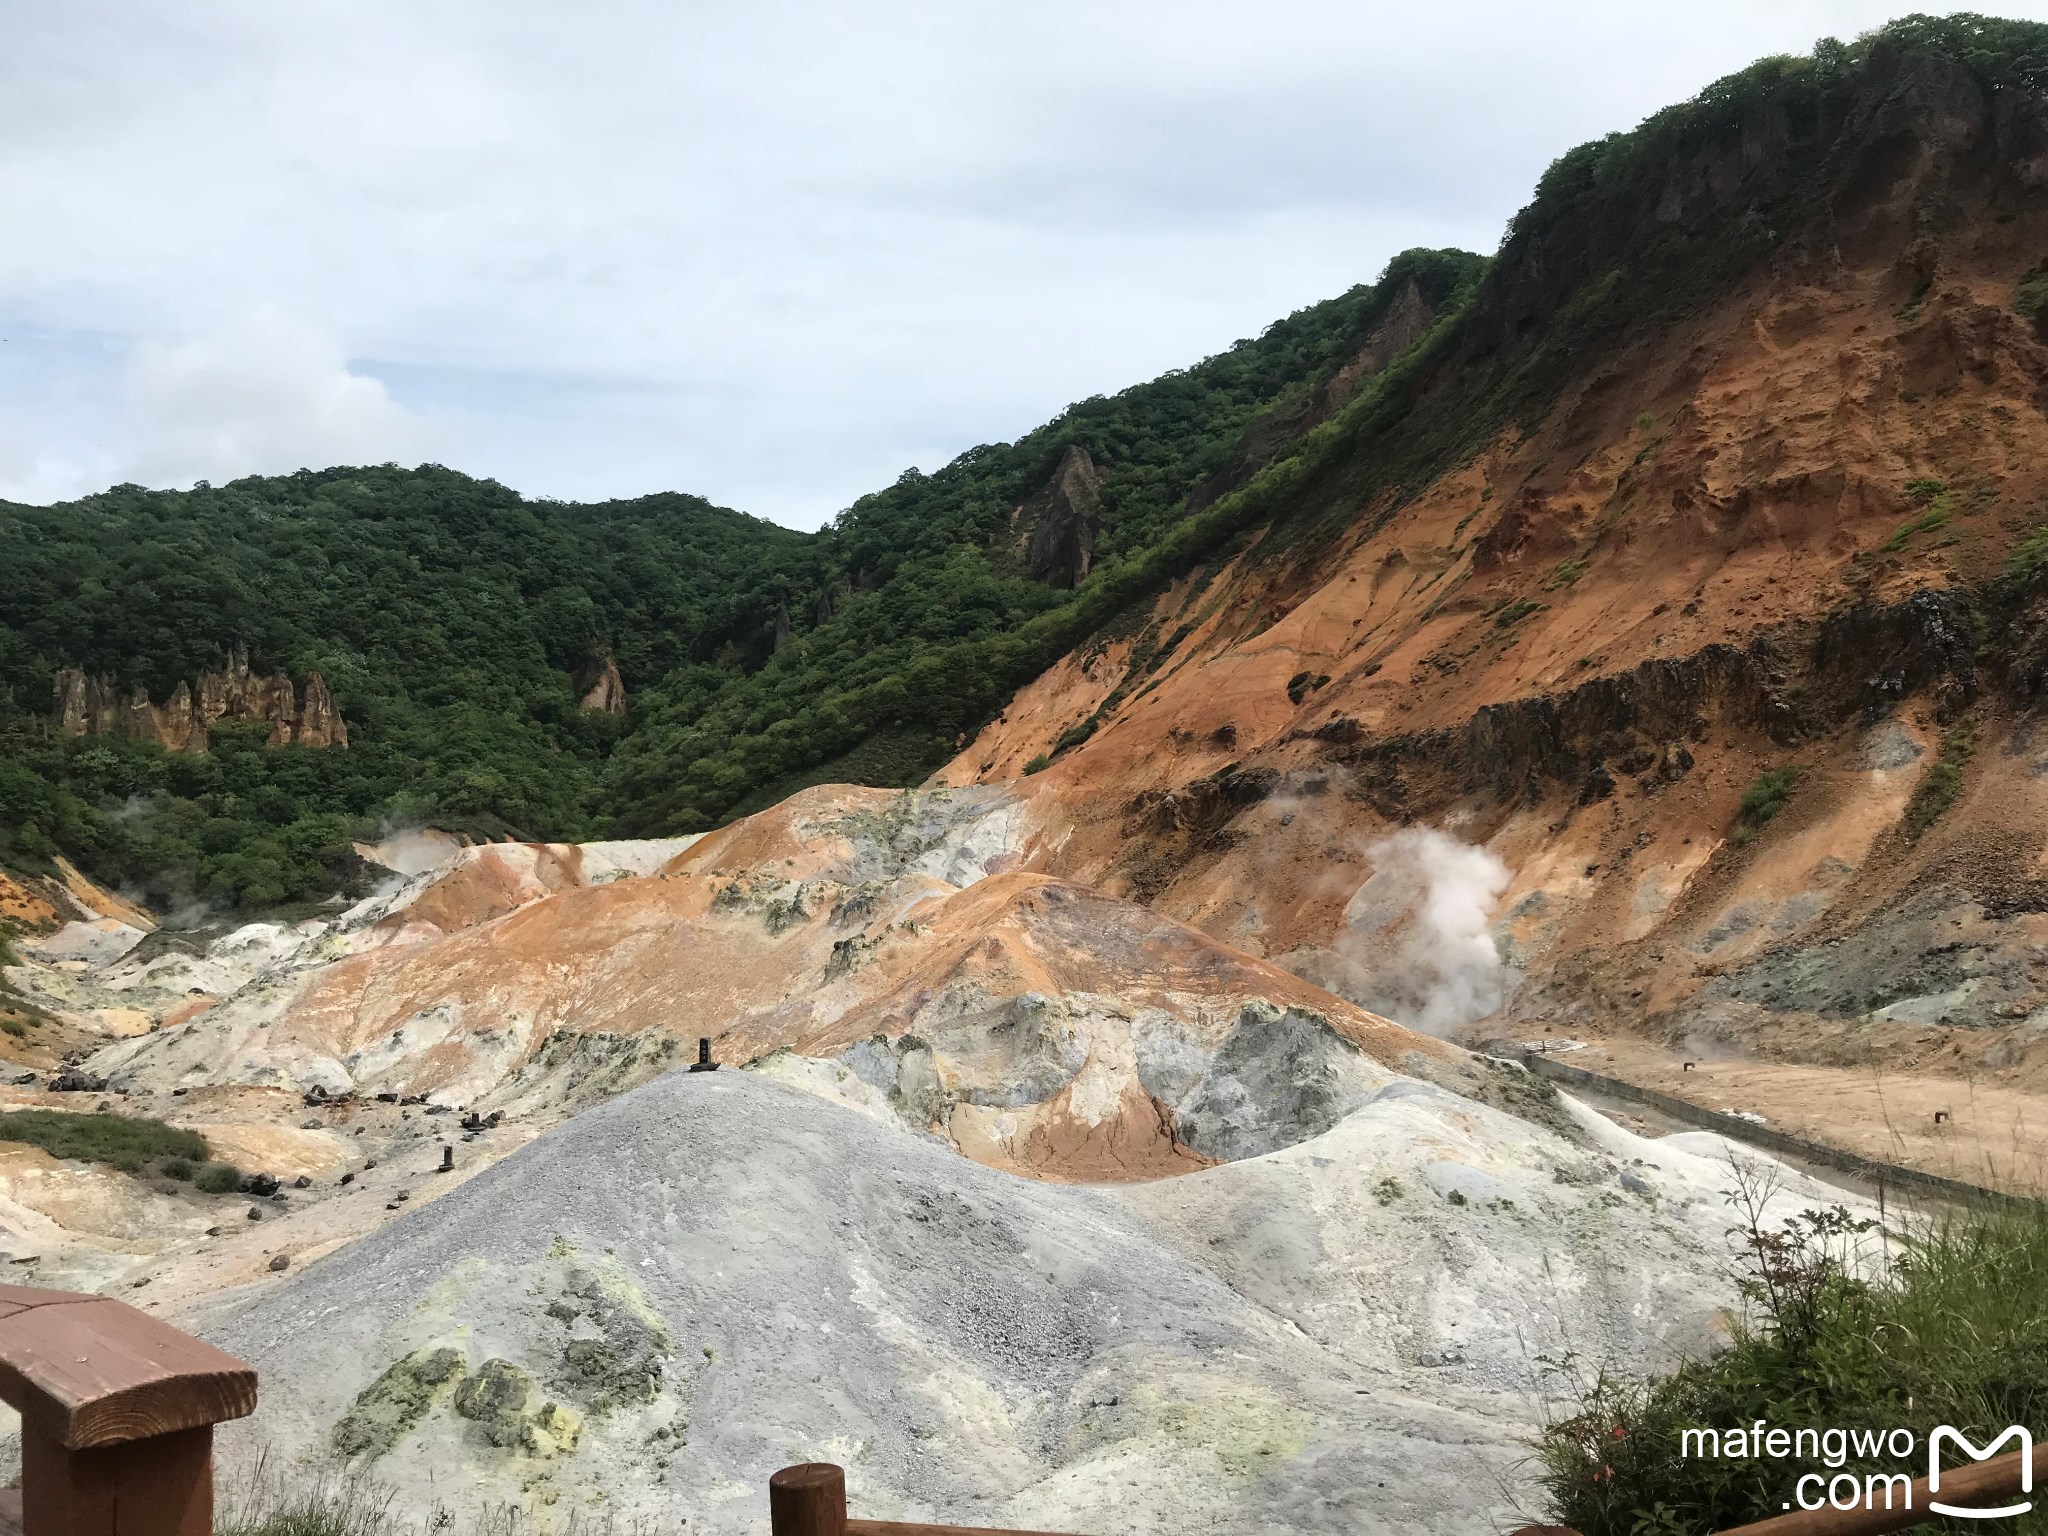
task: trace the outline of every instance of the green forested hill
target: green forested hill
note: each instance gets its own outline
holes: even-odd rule
[[[1482,263],[1462,253],[1410,253],[1375,284],[1298,313],[1212,359],[1112,397],[1087,400],[1016,443],[975,448],[930,477],[911,471],[816,534],[799,534],[680,494],[585,506],[534,500],[438,467],[334,469],[163,493],[130,486],[55,507],[0,506],[0,857],[31,866],[57,850],[151,898],[263,906],[325,893],[348,876],[350,839],[383,825],[431,822],[479,834],[555,838],[700,829],[826,765],[875,782],[911,782],[1083,629],[1129,598],[1189,524],[1182,507],[1205,480],[1224,487],[1248,426],[1262,417],[1285,432],[1411,282],[1435,305],[1469,288]],[[163,697],[241,644],[259,669],[323,673],[351,727],[348,751],[262,747],[261,732],[219,728],[210,754],[183,757],[117,738],[62,739],[48,724],[55,670],[76,665]],[[1031,578],[1008,531],[1011,512],[1045,483],[1068,447],[1084,448],[1101,471],[1097,574],[1076,593]],[[625,721],[577,710],[571,679],[578,666],[605,652],[616,657],[634,705]]]

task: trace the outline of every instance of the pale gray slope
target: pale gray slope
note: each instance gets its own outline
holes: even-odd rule
[[[324,1454],[344,1418],[357,1443],[390,1443],[374,1469],[413,1500],[509,1498],[557,1517],[593,1501],[687,1518],[689,1532],[759,1532],[770,1471],[809,1458],[847,1463],[857,1514],[1088,1531],[1476,1531],[1505,1511],[1499,1480],[1524,1459],[1538,1349],[1581,1346],[1632,1364],[1670,1338],[1696,1343],[1727,1290],[1711,1164],[1604,1128],[1586,1146],[1417,1083],[1381,1096],[1326,1133],[1283,1152],[1151,1186],[1102,1190],[1037,1183],[972,1164],[930,1138],[746,1072],[668,1075],[576,1118],[422,1211],[270,1287],[217,1299],[191,1323],[262,1370],[263,1407],[223,1438],[230,1459],[264,1445],[293,1456]]]

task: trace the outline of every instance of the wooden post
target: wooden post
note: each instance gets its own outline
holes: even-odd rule
[[[784,1468],[771,1476],[769,1491],[772,1536],[846,1536],[847,1510],[843,1469],[831,1463],[807,1463]]]
[[[211,1536],[212,1516],[212,1426],[254,1410],[256,1372],[224,1353],[116,1299],[0,1285],[0,1397],[22,1413],[22,1522],[25,1536]]]

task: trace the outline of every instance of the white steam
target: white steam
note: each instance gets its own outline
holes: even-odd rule
[[[1505,864],[1485,847],[1466,844],[1439,830],[1417,827],[1391,834],[1365,849],[1374,869],[1346,906],[1345,923],[1324,976],[1311,977],[1365,1006],[1414,1029],[1440,1035],[1493,1013],[1505,1000],[1512,976],[1490,930],[1491,915],[1512,877]]]

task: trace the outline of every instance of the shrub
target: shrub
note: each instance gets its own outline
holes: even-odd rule
[[[1746,843],[1779,813],[1802,772],[1796,765],[1784,765],[1762,772],[1743,792],[1734,837],[1737,843]]]
[[[1517,599],[1505,605],[1494,619],[1494,628],[1506,629],[1548,606],[1542,603],[1527,599]]]
[[[1771,1228],[1761,1218],[1772,1177],[1755,1164],[1739,1164],[1729,1199],[1738,1211],[1748,1307],[1726,1348],[1660,1378],[1636,1381],[1596,1369],[1589,1377],[1571,1359],[1549,1362],[1567,1379],[1577,1410],[1546,1428],[1537,1443],[1550,1519],[1590,1536],[1722,1530],[1780,1514],[1793,1480],[1816,1467],[1768,1458],[1685,1455],[1684,1430],[1765,1424],[1773,1428],[1906,1428],[1923,1444],[1930,1428],[1946,1422],[1981,1442],[2013,1423],[2038,1427],[2048,1415],[2048,1324],[2039,1301],[2048,1291],[2048,1211],[2032,1203],[1960,1211],[1893,1233],[1889,1260],[1845,1210],[1809,1211]],[[1850,1457],[1845,1470],[1856,1474],[1902,1470],[1897,1461]]]
[[[158,1166],[158,1172],[170,1179],[181,1182],[191,1182],[196,1170],[194,1164],[185,1158],[174,1157],[162,1161]]]
[[[1022,771],[1024,775],[1033,775],[1050,766],[1050,757],[1044,753],[1040,753],[1031,758],[1024,766]]]
[[[222,1163],[209,1165],[198,1173],[194,1181],[195,1187],[202,1192],[212,1194],[230,1194],[238,1191],[241,1183],[241,1175],[238,1169],[231,1165]]]

